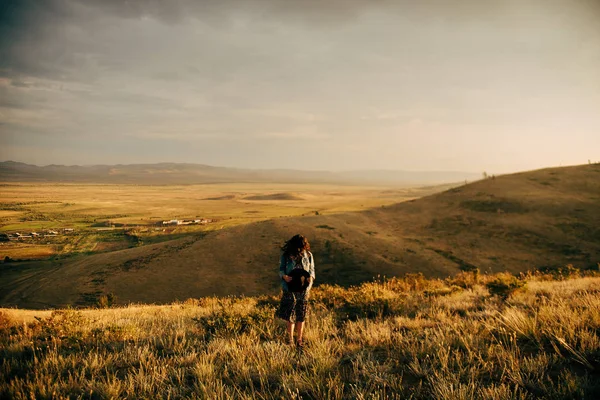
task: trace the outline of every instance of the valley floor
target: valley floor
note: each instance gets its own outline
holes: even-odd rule
[[[103,253],[177,238],[182,236],[282,217],[333,214],[379,207],[430,195],[457,185],[450,184],[424,187],[404,186],[363,186],[322,184],[244,183],[152,186],[148,185],[29,183],[0,182],[0,260],[42,260],[79,254]],[[170,221],[195,221],[203,223],[173,225]]]
[[[348,288],[323,285],[312,292],[312,312],[306,332],[307,347],[301,355],[285,344],[283,328],[273,318],[277,297],[205,298],[163,306],[135,305],[120,308],[44,311],[1,309],[0,320],[0,398],[92,398],[112,398],[289,399],[383,399],[387,398],[458,399],[600,398],[600,276],[529,274],[516,280],[508,275],[480,275],[466,272],[445,280],[428,280],[417,274]],[[510,295],[511,284],[525,285]]]

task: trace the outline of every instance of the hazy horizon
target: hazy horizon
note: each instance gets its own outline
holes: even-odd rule
[[[97,163],[63,164],[59,163],[43,164],[30,163],[22,161],[6,159],[8,160],[0,160],[0,163],[9,163],[11,162],[32,165],[38,167],[60,166],[65,167],[80,167],[111,166],[158,165],[164,164],[185,165],[194,165],[229,169],[254,170],[287,170],[307,172],[355,173],[366,172],[380,172],[384,173],[389,172],[426,173],[460,173],[481,175],[485,173],[489,175],[496,174],[508,174],[531,171],[541,169],[560,167],[572,167],[580,165],[584,165],[587,163],[551,165],[530,169],[498,172],[494,171],[476,170],[443,170],[421,169],[420,170],[407,168],[403,169],[372,169],[368,168],[360,169],[328,169],[294,168],[286,168],[276,167],[268,168],[234,167],[226,165],[222,165],[208,164],[200,162],[187,162],[169,161],[151,162],[129,163]]]
[[[284,171],[287,170],[291,171],[310,172],[341,173],[359,173],[363,172],[384,173],[402,172],[415,173],[448,173],[481,174],[487,171],[466,171],[444,170],[431,170],[391,169],[346,169],[342,170],[328,169],[330,170],[320,169],[290,168],[247,168],[233,167],[225,165],[217,165],[207,164],[199,162],[195,163],[189,163],[169,161],[150,163],[121,163],[111,164],[103,163],[81,164],[59,164],[55,163],[49,164],[42,164],[28,163],[17,160],[0,160],[0,164],[5,163],[14,163],[30,165],[38,167],[48,167],[52,166],[69,167],[88,167],[111,166],[121,166],[126,167],[130,166],[143,165],[154,166],[166,164],[175,165],[190,165],[212,167],[229,169],[252,170],[271,170],[275,171],[280,170]]]
[[[45,2],[7,0],[0,8],[0,159],[42,165],[153,164],[163,162],[190,163],[236,168],[335,171],[377,170],[486,172],[498,174],[555,166],[581,164],[600,159],[600,2],[592,0],[509,0],[485,2],[470,0],[452,4],[439,0],[425,2],[348,0],[285,2],[275,0],[177,1],[116,1],[52,0]]]

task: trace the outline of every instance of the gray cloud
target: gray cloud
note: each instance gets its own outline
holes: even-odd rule
[[[99,1],[85,2],[114,15],[124,18],[141,18],[146,17],[155,18],[167,23],[178,23],[187,18],[195,18],[210,23],[233,23],[237,20],[252,21],[262,21],[273,18],[279,19],[284,23],[296,23],[314,25],[328,25],[352,22],[364,14],[373,11],[416,14],[422,17],[428,15],[438,18],[463,20],[470,18],[493,17],[498,11],[507,11],[517,3],[513,1],[486,0],[482,1],[467,0],[455,2],[449,2],[445,0],[430,0],[419,2],[404,0],[310,0],[296,1],[274,0],[235,0],[213,1],[180,0],[176,1],[162,0],[134,0],[125,2],[120,0]]]
[[[231,0],[218,2],[141,0],[115,1],[55,0],[45,1],[7,1],[0,11],[0,145],[12,146],[16,156],[26,157],[32,146],[43,145],[74,159],[87,145],[101,140],[113,144],[138,161],[167,161],[161,155],[180,154],[190,161],[239,166],[297,166],[283,155],[288,147],[311,153],[314,168],[356,167],[356,159],[364,168],[417,168],[479,169],[497,154],[507,155],[505,161],[495,161],[494,168],[518,168],[562,162],[560,130],[570,125],[581,145],[563,153],[569,161],[600,142],[593,135],[600,127],[600,121],[593,111],[600,101],[600,31],[598,2],[585,0],[465,1],[319,1]],[[514,143],[533,143],[547,137],[549,152],[538,152],[528,161]],[[94,151],[95,163],[117,153]]]

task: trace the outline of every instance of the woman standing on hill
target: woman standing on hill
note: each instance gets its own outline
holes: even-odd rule
[[[310,245],[308,241],[304,236],[297,234],[287,241],[283,246],[280,260],[279,273],[283,292],[280,304],[276,314],[280,318],[286,321],[290,344],[294,344],[294,325],[291,320],[292,314],[295,314],[296,345],[300,350],[303,346],[302,338],[305,318],[308,310],[308,303],[309,293],[315,279],[315,269],[313,256],[310,250]]]

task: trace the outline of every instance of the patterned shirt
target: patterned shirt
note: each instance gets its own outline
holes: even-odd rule
[[[286,292],[289,291],[287,284],[283,278],[284,275],[288,275],[295,268],[301,268],[305,270],[309,273],[312,278],[311,282],[306,290],[308,291],[312,287],[315,277],[315,270],[314,259],[312,253],[308,251],[304,251],[300,259],[298,260],[294,260],[288,257],[284,258],[283,253],[280,258],[279,275],[281,282],[282,289]]]

